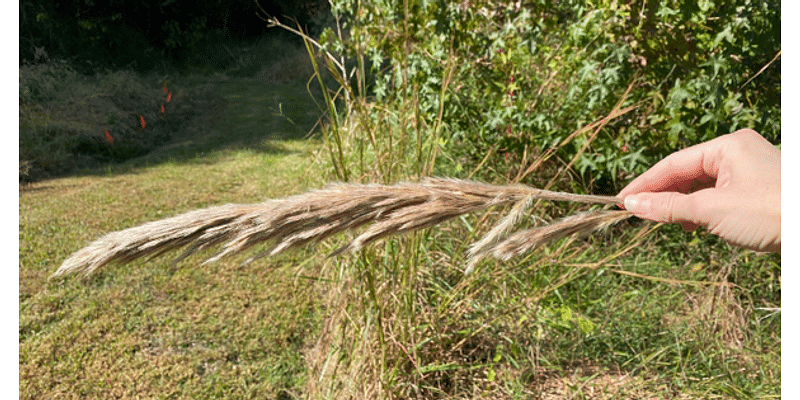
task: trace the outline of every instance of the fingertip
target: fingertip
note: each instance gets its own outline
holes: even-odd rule
[[[696,199],[693,201],[686,195],[676,192],[661,192],[657,193],[641,193],[626,197],[624,201],[626,208],[638,217],[658,222],[669,223],[687,223],[698,224],[697,211],[695,208]],[[685,227],[690,228],[691,224]]]
[[[625,197],[623,203],[625,209],[635,214],[646,214],[649,210],[650,206],[650,202],[647,198],[640,194],[630,195]]]

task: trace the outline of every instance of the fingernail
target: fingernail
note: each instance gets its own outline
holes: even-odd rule
[[[624,205],[625,209],[633,213],[646,213],[649,206],[649,201],[644,200],[638,195],[629,195],[624,200]]]

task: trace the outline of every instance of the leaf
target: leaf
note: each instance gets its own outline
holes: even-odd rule
[[[699,0],[698,2],[698,6],[701,11],[705,13],[714,8],[714,2],[710,0]]]
[[[487,380],[490,382],[494,382],[494,381],[496,378],[496,372],[491,365],[490,367],[489,365],[487,375]]]
[[[710,121],[715,120],[716,115],[712,113],[707,113],[709,114],[705,114],[700,120],[699,125],[703,125],[709,122]]]
[[[558,309],[558,311],[560,315],[561,322],[570,322],[573,318],[572,310],[568,307],[567,306],[563,306]]]
[[[668,127],[669,129],[667,138],[668,142],[671,147],[675,147],[676,146],[681,133],[685,130],[686,126],[679,120],[674,120],[669,123]]]
[[[680,79],[677,79],[675,85],[668,95],[669,106],[672,108],[679,108],[684,100],[691,98],[691,94],[681,83]]]
[[[722,40],[726,40],[727,42],[732,44],[734,43],[734,39],[733,35],[731,31],[731,27],[730,25],[725,28],[722,32],[718,33],[712,44],[712,49],[717,48],[719,44]]]
[[[584,317],[579,317],[577,322],[582,332],[582,333],[587,334],[591,333],[595,328],[595,324],[590,320]]]
[[[715,79],[718,77],[720,70],[728,71],[728,64],[725,58],[718,54],[715,54],[710,57],[708,62],[701,65],[705,67],[711,66],[714,72],[711,79]]]

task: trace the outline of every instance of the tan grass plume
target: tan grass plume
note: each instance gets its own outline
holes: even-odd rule
[[[631,216],[630,212],[601,210],[575,216],[541,228],[519,232],[507,237],[503,237],[533,200],[569,201],[609,205],[621,204],[621,200],[610,196],[580,195],[542,190],[518,184],[502,186],[447,178],[429,178],[417,183],[402,183],[390,185],[335,184],[326,189],[256,204],[230,204],[192,211],[170,218],[107,234],[68,257],[53,275],[55,277],[78,272],[88,274],[111,263],[123,263],[147,256],[157,256],[169,251],[187,247],[176,261],[208,247],[221,245],[220,252],[205,262],[212,262],[260,244],[269,244],[268,248],[247,261],[322,240],[344,231],[371,224],[363,233],[333,253],[355,251],[382,238],[433,226],[456,217],[495,206],[514,205],[510,214],[470,249],[470,261],[466,272],[470,272],[479,259],[488,256],[506,259],[544,243],[575,233],[587,233]]]

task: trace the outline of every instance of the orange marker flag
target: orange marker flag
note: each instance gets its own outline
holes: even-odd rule
[[[166,100],[167,103],[171,101],[172,93],[173,92],[169,92]]]
[[[163,115],[164,113],[165,115],[165,108],[163,104],[160,107],[160,109]]]
[[[168,93],[168,91],[166,83],[164,83],[163,89],[162,89],[164,93]]]
[[[114,141],[113,137],[110,134],[108,130],[105,130],[105,137],[108,143],[112,145],[113,145]]]
[[[146,127],[146,123],[144,118],[143,115],[139,115],[139,119],[141,128],[144,129]]]

